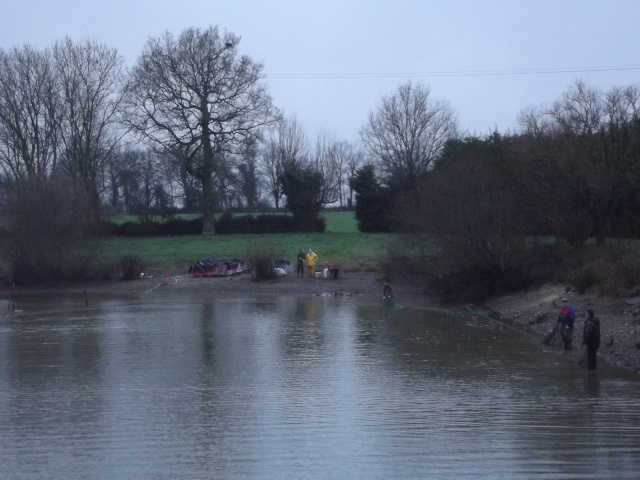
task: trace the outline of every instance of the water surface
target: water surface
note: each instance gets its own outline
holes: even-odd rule
[[[0,315],[0,479],[119,479],[302,478],[306,479],[473,478],[637,478],[640,467],[640,416],[638,379],[632,374],[604,364],[594,376],[577,367],[574,357],[543,351],[538,339],[489,320],[420,308],[386,309],[377,299],[306,296],[187,296],[155,291],[147,295],[83,299],[79,296],[26,296],[16,299],[14,314]]]

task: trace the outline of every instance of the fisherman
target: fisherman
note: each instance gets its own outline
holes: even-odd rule
[[[575,317],[575,310],[569,303],[566,297],[562,299],[562,306],[557,321],[561,336],[564,346],[566,352],[572,349],[573,332]]]
[[[297,277],[304,276],[304,269],[305,255],[302,249],[301,247],[297,255]]]
[[[315,266],[318,259],[318,255],[310,249],[306,256],[306,260],[307,266],[308,267],[309,277],[313,277],[315,272]]]
[[[389,283],[385,283],[383,289],[383,301],[386,303],[391,303],[393,300],[393,290],[390,284]]]
[[[586,354],[586,368],[589,370],[595,370],[597,366],[597,351],[600,345],[600,323],[598,319],[594,317],[594,309],[588,308],[585,313],[585,321],[583,331],[583,337],[582,344],[586,349],[585,356]]]

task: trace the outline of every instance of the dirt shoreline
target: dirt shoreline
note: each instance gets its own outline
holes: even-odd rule
[[[582,350],[582,335],[586,308],[592,308],[601,325],[601,345],[599,351],[600,358],[612,364],[640,374],[640,296],[631,295],[619,298],[607,297],[587,293],[580,295],[575,291],[558,284],[545,284],[527,290],[490,299],[485,306],[496,312],[503,319],[508,319],[521,325],[525,325],[543,338],[552,330],[556,323],[561,306],[562,297],[566,297],[577,313],[574,329],[573,349],[577,358]]]
[[[483,306],[493,311],[495,317],[516,323],[539,335],[541,340],[555,325],[561,299],[566,296],[577,312],[573,348],[578,356],[581,349],[582,333],[585,309],[589,306],[600,320],[602,344],[599,353],[601,358],[620,367],[640,373],[640,297],[612,298],[586,294],[580,295],[558,284],[546,284],[523,291],[490,299]],[[273,280],[256,282],[247,274],[224,277],[195,277],[185,272],[164,273],[150,272],[135,281],[108,280],[34,287],[4,286],[0,291],[3,299],[23,293],[36,293],[77,292],[114,294],[127,293],[143,293],[158,289],[169,289],[173,292],[202,292],[243,294],[247,293],[309,295],[367,295],[382,298],[382,290],[387,279],[377,272],[341,271],[338,279],[298,277],[293,272]],[[397,298],[401,300],[412,298],[421,303],[436,307],[456,309],[456,306],[444,306],[428,295],[422,285],[396,279],[392,284]]]
[[[26,293],[71,292],[108,293],[143,293],[155,288],[166,288],[178,292],[223,292],[310,295],[330,294],[359,295],[381,295],[385,279],[373,272],[341,272],[337,279],[310,277],[297,277],[295,273],[289,273],[283,277],[277,277],[273,280],[255,281],[249,273],[220,277],[196,277],[186,272],[175,272],[171,273],[151,272],[143,274],[140,279],[129,281],[111,280],[89,281],[77,283],[65,283],[61,282],[50,285],[4,287],[5,295],[10,291],[14,294]],[[420,294],[420,287],[406,283],[402,287],[404,294],[415,295]]]

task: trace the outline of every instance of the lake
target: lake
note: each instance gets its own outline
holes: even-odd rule
[[[636,375],[600,361],[598,372],[587,372],[576,364],[577,356],[543,349],[540,338],[494,320],[411,305],[385,307],[378,297],[209,295],[153,291],[143,295],[20,295],[0,317],[0,479],[391,479],[442,478],[574,479],[637,478],[640,470],[640,384]]]

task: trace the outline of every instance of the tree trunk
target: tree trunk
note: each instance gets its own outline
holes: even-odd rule
[[[215,197],[213,185],[213,178],[211,174],[205,175],[202,180],[203,192],[203,223],[202,236],[210,236],[215,235],[215,225],[214,221],[215,205]]]

